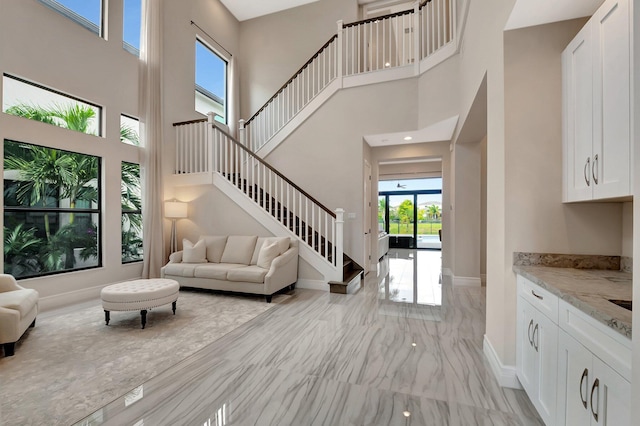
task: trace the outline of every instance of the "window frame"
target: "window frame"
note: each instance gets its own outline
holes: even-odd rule
[[[197,44],[199,43],[217,57],[224,63],[224,100],[223,98],[224,121],[217,120],[228,126],[229,102],[229,70],[231,59],[228,55],[223,54],[210,43],[205,41],[203,37],[196,36],[194,48],[194,94],[199,93],[214,102],[218,102],[213,98],[218,96],[212,93],[205,88],[197,84],[196,79],[197,67],[198,69],[196,50],[197,52]],[[195,110],[200,113],[202,112]]]
[[[90,133],[78,132],[86,135],[104,138],[103,133],[104,133],[103,122],[104,108],[97,104],[63,92],[59,90],[48,87],[42,84],[19,77],[4,72],[1,77],[5,78],[12,79],[26,85],[31,86],[80,103],[88,105],[98,110],[96,117],[96,127],[98,134],[94,135]],[[21,116],[8,113],[4,111],[4,98],[6,91],[3,83],[2,98],[3,108],[2,113],[19,117]],[[60,126],[56,126],[67,130],[74,131],[75,130]],[[33,121],[39,121],[27,118],[26,119]]]
[[[123,4],[122,13],[123,24],[122,31],[122,37],[123,49],[137,57],[141,56],[140,55],[140,49],[134,46],[125,40],[125,32],[126,24],[125,20],[126,16],[126,12],[125,3],[129,0],[122,0],[122,6]],[[142,14],[143,10],[142,9],[144,0],[139,0],[140,2],[141,14],[139,18],[140,20],[139,31],[138,36],[140,40],[142,31]]]
[[[85,17],[70,9],[55,0],[37,0],[42,4],[63,16],[78,24],[101,38],[106,39],[105,22],[105,0],[99,0],[100,6],[100,17],[98,27],[96,30],[95,24]]]
[[[95,158],[97,163],[96,178],[96,208],[90,208],[50,207],[42,206],[33,207],[23,206],[8,206],[3,200],[3,223],[6,230],[6,217],[7,213],[27,213],[66,214],[83,214],[96,215],[97,219],[94,223],[97,228],[96,237],[97,265],[80,267],[71,269],[63,269],[52,271],[46,271],[38,274],[23,276],[15,276],[16,280],[36,278],[99,268],[103,268],[103,214],[102,191],[103,187],[102,178],[102,157],[95,155],[26,142],[19,141],[12,139],[4,139],[3,143],[6,147],[7,142],[11,143],[29,145],[54,150],[61,152],[81,155]],[[3,193],[7,188],[4,181],[9,180],[3,177]],[[63,198],[56,198],[56,202],[58,205]],[[3,149],[3,163],[7,157]],[[4,266],[6,269],[6,259],[3,255]]]
[[[124,215],[139,214],[142,219],[143,188],[142,185],[142,168],[140,163],[129,161],[121,160],[121,189],[122,187],[122,172],[124,163],[138,166],[138,172],[140,180],[140,199],[141,205],[140,209],[126,209],[126,210],[122,208],[122,201],[121,204],[121,228],[122,226],[122,218]],[[142,262],[144,259],[144,246],[142,254],[140,258],[126,261],[122,257],[122,248],[124,243],[121,239],[121,264],[128,264]],[[142,233],[141,238],[144,238],[144,227],[142,227]],[[121,229],[121,236],[122,234],[122,227]]]

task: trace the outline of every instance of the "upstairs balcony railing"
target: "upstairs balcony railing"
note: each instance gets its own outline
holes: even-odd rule
[[[255,152],[262,147],[321,92],[337,79],[382,70],[410,66],[419,66],[419,62],[432,56],[454,41],[456,36],[456,4],[458,0],[427,0],[416,4],[414,9],[352,23],[344,24],[339,20],[337,32],[250,118],[245,121],[241,120],[239,125],[241,142]]]
[[[229,181],[247,197],[263,209],[314,251],[335,270],[333,280],[342,281],[343,237],[343,209],[331,211],[269,164],[231,136],[215,122],[213,113],[206,119],[174,123],[176,140],[175,165],[174,171],[175,175],[214,173]]]

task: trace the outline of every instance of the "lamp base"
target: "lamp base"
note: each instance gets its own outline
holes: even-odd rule
[[[177,246],[176,225],[176,219],[172,219],[171,235],[170,240],[170,253],[173,253],[177,251]]]

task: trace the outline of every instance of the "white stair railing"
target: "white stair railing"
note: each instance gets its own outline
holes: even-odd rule
[[[334,80],[376,71],[407,66],[428,58],[456,39],[456,3],[463,0],[427,0],[416,3],[414,9],[352,23],[344,24],[339,20],[337,33],[317,52],[248,120],[240,120],[239,125],[240,141],[255,152],[263,146]]]
[[[271,216],[335,268],[335,275],[330,279],[342,281],[343,227],[342,209],[337,209],[335,213],[323,205],[223,130],[217,126],[211,113],[208,120],[198,120],[174,124],[176,131],[175,174],[216,173],[230,182],[249,199],[268,212]]]

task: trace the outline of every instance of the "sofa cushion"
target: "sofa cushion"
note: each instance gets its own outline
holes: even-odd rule
[[[241,264],[219,263],[220,264],[212,263],[207,264],[202,264],[197,266],[194,273],[194,277],[201,278],[206,278],[224,280],[228,280],[228,272],[235,269],[243,267],[247,265]]]
[[[257,241],[255,249],[252,258],[250,265],[256,265],[258,262],[258,258],[260,251],[264,244],[268,244],[272,242],[277,242],[279,249],[279,254],[282,254],[287,251],[290,245],[290,237],[259,237]]]
[[[220,263],[223,254],[227,239],[227,236],[205,236],[201,237],[205,242],[206,248],[206,257],[209,262],[216,263]]]
[[[21,290],[16,290],[0,293],[0,307],[16,310],[20,313],[20,318],[25,317],[38,302],[38,291],[31,289],[23,289]]]
[[[183,263],[170,263],[165,265],[163,269],[165,275],[177,276],[182,277],[188,277],[190,278],[194,277],[195,268],[201,264],[189,263],[191,264]]]
[[[237,282],[263,283],[266,275],[268,271],[267,270],[255,265],[246,266],[236,269],[230,270],[227,274],[227,280]]]
[[[280,255],[278,243],[275,241],[270,243],[264,243],[261,248],[259,254],[257,262],[257,266],[261,268],[268,269],[270,268],[271,264],[276,257]]]
[[[206,246],[204,240],[199,240],[195,245],[190,241],[186,239],[183,239],[183,254],[182,263],[207,263],[206,252]]]
[[[249,265],[254,251],[257,239],[257,236],[229,236],[227,240],[226,245],[221,260],[222,263],[231,263]]]

